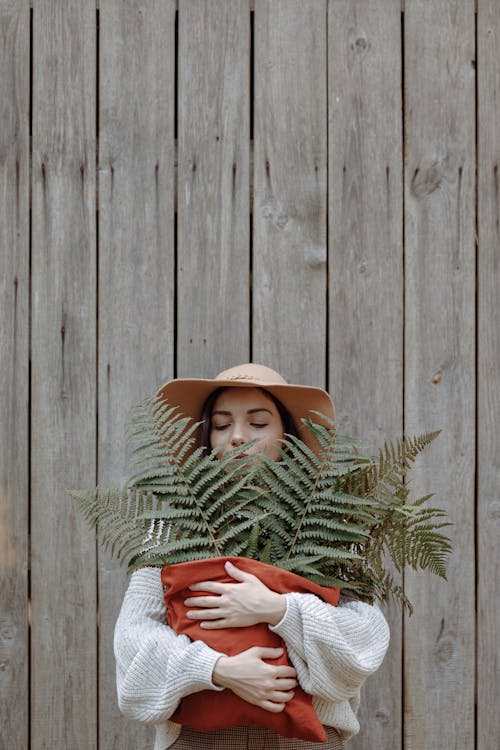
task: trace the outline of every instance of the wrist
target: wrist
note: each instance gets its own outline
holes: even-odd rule
[[[219,687],[226,687],[226,680],[228,676],[228,666],[230,662],[231,657],[225,656],[227,655],[222,655],[216,662],[213,669],[212,676],[212,680],[213,684]]]
[[[269,612],[266,618],[265,622],[270,625],[274,626],[278,624],[285,615],[287,607],[286,599],[284,595],[273,592],[274,596],[270,602]]]

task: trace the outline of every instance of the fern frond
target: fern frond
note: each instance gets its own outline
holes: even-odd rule
[[[142,518],[142,514],[151,511],[155,501],[150,495],[128,494],[115,490],[106,490],[102,491],[97,488],[92,491],[70,491],[70,495],[75,498],[84,516],[91,526],[97,527],[100,539],[105,549],[109,548],[114,556],[121,562],[125,560],[131,549],[139,557],[153,547],[158,547],[168,539],[169,532],[168,525],[162,520]]]
[[[444,577],[452,542],[440,532],[447,524],[445,511],[427,506],[430,494],[409,503],[408,471],[418,455],[439,435],[439,431],[383,444],[376,459],[368,455],[358,439],[338,434],[334,422],[321,415],[319,424],[310,419],[302,421],[317,441],[317,453],[298,437],[285,435],[281,460],[273,461],[263,455],[251,464],[236,458],[251,442],[219,458],[196,447],[197,424],[170,405],[149,398],[132,408],[127,428],[132,473],[123,490],[73,492],[88,522],[97,527],[102,541],[132,571],[147,565],[159,566],[223,555],[252,557],[305,576],[324,585],[337,585],[368,601],[392,597],[411,609],[403,590],[385,570],[385,556],[391,558],[398,572],[408,566]]]

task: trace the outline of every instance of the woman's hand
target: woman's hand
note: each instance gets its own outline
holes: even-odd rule
[[[237,581],[237,583],[222,583],[211,581],[197,583],[189,587],[191,591],[198,591],[207,592],[213,596],[201,596],[189,598],[184,601],[185,607],[196,607],[201,609],[189,610],[186,614],[190,619],[201,620],[200,627],[207,629],[215,629],[227,627],[243,627],[263,622],[274,625],[280,621],[286,611],[286,601],[284,596],[271,590],[255,576],[241,570],[227,561],[225,567],[227,573]]]
[[[297,686],[296,673],[293,667],[285,665],[277,666],[266,663],[263,659],[276,659],[284,652],[282,648],[253,647],[234,656],[221,656],[217,661],[214,668],[212,677],[214,684],[227,688],[244,700],[251,704],[258,706],[268,711],[277,713],[283,711],[288,701],[294,696],[293,689]]]

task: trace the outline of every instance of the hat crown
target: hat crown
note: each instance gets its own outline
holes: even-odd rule
[[[216,376],[215,380],[220,381],[242,381],[249,382],[257,386],[286,385],[287,381],[278,373],[272,369],[268,367],[254,363],[248,363],[228,369],[222,372]]]

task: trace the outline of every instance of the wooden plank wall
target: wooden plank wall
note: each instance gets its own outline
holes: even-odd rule
[[[121,718],[116,706],[112,633],[127,580],[124,573],[98,546],[64,491],[69,487],[120,482],[125,472],[124,424],[130,406],[171,376],[207,376],[249,358],[276,367],[290,380],[329,387],[335,399],[340,430],[364,436],[374,447],[390,437],[443,427],[443,434],[413,472],[414,492],[437,491],[436,503],[449,509],[455,548],[447,582],[408,573],[404,585],[417,610],[411,619],[388,606],[393,641],[382,669],[363,689],[360,732],[350,749],[433,750],[442,747],[489,750],[500,735],[499,714],[493,703],[498,690],[498,551],[500,452],[499,404],[500,336],[499,315],[500,4],[491,0],[329,0],[67,0],[0,0],[0,358],[0,414],[5,433],[0,450],[0,747],[120,750],[152,746],[152,730]]]
[[[500,390],[498,379],[500,368],[500,327],[498,317],[500,282],[500,83],[499,49],[500,45],[500,13],[496,0],[478,0],[477,37],[478,88],[477,111],[478,144],[477,161],[478,177],[477,196],[478,200],[477,331],[477,594],[477,750],[485,750],[500,737],[500,712],[491,705],[492,695],[498,694],[498,676],[500,672],[500,631],[499,622],[500,578],[498,574],[500,562],[498,539],[500,526],[500,434],[498,426],[500,409]]]
[[[100,3],[98,35],[99,43],[99,147],[98,171],[99,183],[98,264],[98,480],[102,487],[124,482],[126,467],[125,423],[130,405],[139,401],[165,378],[173,376],[174,365],[175,183],[175,111],[171,104],[175,99],[175,3],[158,0],[149,3],[148,13],[142,3],[114,1]],[[122,570],[107,554],[99,551],[98,582],[99,614],[99,717],[98,744],[99,748],[146,747],[151,731],[139,724],[122,720],[117,708],[112,643],[114,625],[127,583]]]
[[[329,93],[329,341],[330,387],[336,398],[339,430],[347,434],[363,435],[373,445],[382,445],[387,436],[401,435],[403,430],[403,254],[402,171],[402,65],[401,14],[398,0],[385,0],[381,3],[355,3],[346,0],[329,4]],[[391,626],[390,649],[377,679],[377,685],[367,685],[360,712],[363,731],[351,744],[353,748],[382,747],[397,750],[401,747],[402,715],[401,661],[402,657],[401,613],[389,604],[387,613]]]
[[[248,0],[179,2],[178,110],[177,269],[177,327],[176,336],[177,376],[185,377],[197,372],[199,377],[209,377],[236,362],[248,360],[250,352],[249,309],[249,260],[250,254],[249,163],[250,153],[249,130],[250,99],[249,82],[250,15]]]
[[[96,547],[78,510],[68,502],[65,488],[95,481],[96,435],[96,101],[95,4],[89,0],[75,0],[62,4],[52,0],[41,0],[33,8],[31,288],[31,447],[31,747],[96,747],[97,699]]]
[[[0,704],[8,709],[2,712],[0,744],[9,745],[6,738],[14,738],[19,747],[28,747],[30,710],[28,685],[29,677],[29,548],[28,534],[29,520],[29,265],[29,157],[30,63],[29,59],[30,9],[27,1],[22,3],[0,3],[0,285],[0,420],[2,427],[2,438],[0,444]]]
[[[326,35],[326,3],[321,0],[301,3],[297,2],[259,0],[255,2],[254,35],[254,113],[253,280],[252,351],[254,360],[278,369],[288,381],[324,385],[326,370],[326,259],[327,144]]]
[[[406,575],[405,586],[416,605],[415,615],[405,621],[404,639],[405,739],[406,747],[472,747],[474,743],[474,681],[460,676],[474,674],[475,609],[464,604],[463,593],[475,591],[474,532],[475,430],[475,156],[475,21],[473,0],[458,3],[414,1],[406,4],[405,25],[405,428],[411,435],[443,427],[443,432],[432,451],[423,456],[414,474],[414,491],[423,494],[433,487],[454,523],[452,535],[458,553],[451,559],[448,586],[439,585],[431,576]],[[443,722],[444,715],[460,717],[460,721]]]

